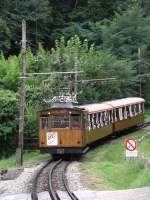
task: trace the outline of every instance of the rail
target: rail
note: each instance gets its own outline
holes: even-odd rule
[[[40,169],[36,175],[34,180],[33,183],[31,195],[31,199],[34,200],[38,200],[37,189],[37,185],[39,176],[40,176],[43,171],[52,161],[52,159],[48,161],[47,161],[45,165]]]
[[[63,180],[65,188],[68,194],[72,200],[78,200],[78,199],[71,191],[68,185],[68,183],[65,175],[67,170],[67,168],[69,164],[69,161],[64,170],[63,176]]]
[[[57,161],[51,169],[49,173],[49,192],[52,200],[60,200],[60,198],[55,190],[54,191],[53,183],[52,179],[53,179],[52,177],[54,173],[54,171],[58,166],[60,164],[64,161],[60,159],[60,160]],[[67,168],[70,163],[71,162],[68,162],[65,167],[62,173],[62,176],[59,178],[62,178],[62,181],[65,189],[68,195],[71,199],[72,200],[78,200],[78,199],[70,190],[68,186],[67,180],[65,175]]]

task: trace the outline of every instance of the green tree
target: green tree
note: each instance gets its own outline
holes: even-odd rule
[[[116,55],[121,58],[125,58],[130,59],[135,62],[134,63],[134,69],[136,69],[136,73],[135,75],[141,74],[145,74],[150,72],[149,58],[150,40],[150,18],[149,16],[145,16],[143,9],[138,6],[140,5],[135,5],[125,11],[124,11],[120,14],[116,14],[114,19],[111,21],[106,20],[104,24],[105,25],[101,25],[102,30],[101,33],[103,40],[103,47],[106,49],[110,49],[112,53]],[[141,78],[142,84],[142,95],[149,103],[149,96],[147,90],[148,90],[147,85],[149,85],[149,77],[145,78],[147,79]],[[139,47],[141,50],[141,56],[142,62],[138,63],[138,51]],[[139,91],[139,79],[137,79],[137,87],[135,87],[135,91]]]
[[[104,25],[102,27],[102,32],[103,44],[104,48],[108,48],[111,49],[112,53],[120,57],[126,58],[130,58],[133,60],[137,59],[137,52],[139,47],[142,48],[149,47],[150,45],[150,19],[149,17],[145,17],[144,14],[143,10],[138,6],[133,6],[120,14],[116,13],[115,18],[111,21],[106,20]]]
[[[49,29],[48,29],[51,23],[51,16],[50,18],[51,8],[48,0],[6,0],[8,1],[4,1],[1,5],[0,8],[2,19],[6,19],[5,20],[9,29],[11,33],[11,46],[13,47],[11,53],[16,53],[16,51],[20,50],[21,32],[21,22],[24,18],[27,22],[27,27],[28,33],[27,35],[28,43],[34,50],[39,41],[43,41],[44,43],[44,39],[46,41],[49,35]]]
[[[18,95],[11,91],[7,90],[0,90],[0,135],[6,136],[10,134],[13,135],[15,135],[17,131],[18,123]]]
[[[116,81],[110,84],[98,85],[100,84],[94,85],[86,84],[82,86],[80,85],[80,90],[83,91],[82,95],[79,95],[80,100],[83,104],[85,102],[100,101],[115,98],[119,98],[134,94],[133,90],[134,88],[134,82],[132,78],[134,74],[133,66],[133,62],[127,59],[118,59],[117,56],[112,55],[109,51],[103,50],[98,50],[91,44],[90,49],[86,39],[83,43],[78,36],[76,36],[65,42],[64,38],[62,38],[56,42],[56,47],[52,49],[51,57],[52,61],[51,66],[52,64],[52,69],[55,69],[55,71],[67,70],[71,70],[75,67],[76,57],[78,61],[81,69],[85,74],[81,78],[85,79],[106,78],[115,77]],[[63,83],[61,79],[61,84]]]
[[[0,50],[4,52],[7,52],[9,50],[10,46],[10,38],[11,36],[10,31],[5,21],[0,17]]]
[[[5,59],[3,55],[1,55],[0,64],[0,68],[1,82],[0,80],[1,84],[1,88],[2,88],[15,91],[16,92],[18,91],[19,75],[19,68],[20,64],[19,59],[20,61],[19,57],[15,56],[12,56],[7,59]]]

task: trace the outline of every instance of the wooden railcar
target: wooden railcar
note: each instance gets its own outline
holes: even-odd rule
[[[113,124],[113,132],[118,132],[122,130],[126,129],[130,127],[136,126],[143,123],[144,121],[144,99],[142,98],[133,97],[131,98],[119,99],[119,100],[104,102],[107,104],[112,106],[113,108],[114,123]]]
[[[144,99],[140,98],[132,97],[133,98],[128,98],[100,103],[98,104],[92,104],[80,106],[69,103],[55,103],[50,109],[40,111],[38,115],[39,131],[39,147],[42,152],[49,152],[53,154],[70,154],[75,153],[79,154],[85,152],[88,145],[98,140],[111,134],[143,123],[144,121]]]

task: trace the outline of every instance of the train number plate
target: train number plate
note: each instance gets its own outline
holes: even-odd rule
[[[57,149],[57,154],[64,154],[65,153],[64,149]]]
[[[58,145],[58,133],[56,132],[47,132],[47,145]]]

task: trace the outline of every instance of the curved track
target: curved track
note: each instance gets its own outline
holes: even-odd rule
[[[78,199],[70,190],[67,182],[66,175],[65,176],[68,165],[72,162],[70,161],[64,161],[61,159],[57,161],[50,160],[40,169],[35,178],[34,181],[33,185],[32,190],[31,196],[32,200],[38,200],[37,190],[38,184],[38,180],[40,176],[43,172],[46,167],[50,168],[48,178],[48,188],[49,194],[52,200],[60,200],[61,198],[60,196],[59,198],[57,191],[61,191],[65,192],[65,195],[68,200],[78,200]]]
[[[70,191],[67,181],[65,174],[68,166],[70,164],[69,160],[68,162],[62,161],[61,159],[56,162],[55,163],[51,169],[49,175],[49,192],[52,200],[60,200],[60,197],[59,197],[55,188],[54,184],[56,181],[56,175],[58,172],[59,174],[59,180],[57,180],[61,182],[61,190],[62,188],[63,187],[63,190],[67,193],[68,197],[68,200],[78,200],[78,198]],[[60,172],[60,168],[61,170],[61,175]],[[57,190],[59,189],[58,187]],[[63,183],[63,186],[62,185]]]
[[[36,175],[35,179],[34,180],[31,194],[31,199],[34,200],[38,200],[37,190],[37,186],[39,177],[42,173],[45,168],[52,162],[52,159],[46,162],[46,163],[39,171]]]

